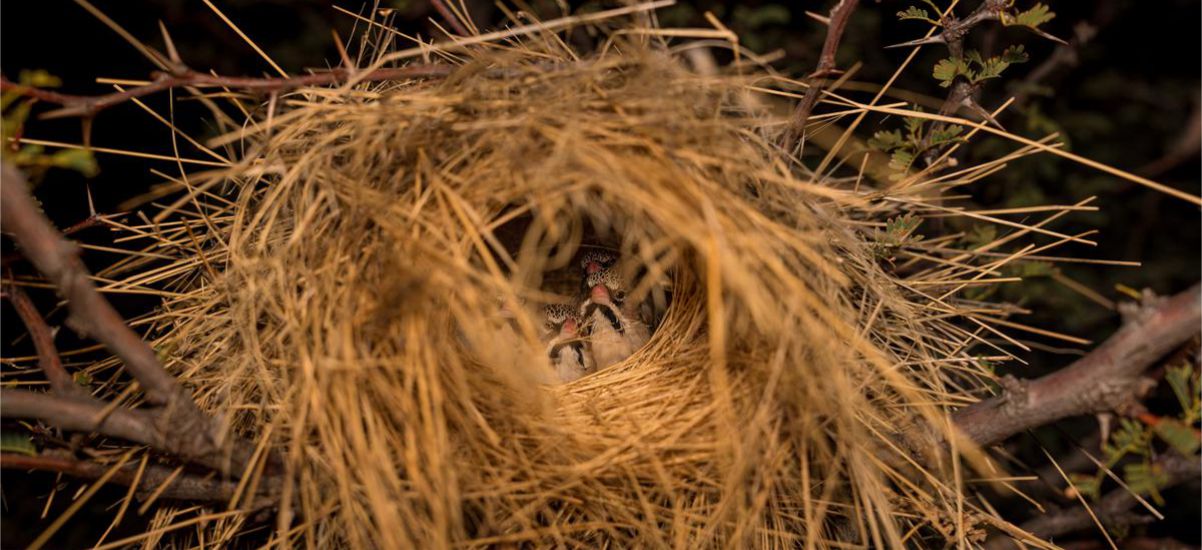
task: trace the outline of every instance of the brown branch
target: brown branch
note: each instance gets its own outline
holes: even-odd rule
[[[15,285],[5,285],[5,293],[21,318],[28,330],[37,353],[39,366],[49,381],[53,391],[61,395],[77,395],[82,393],[62,364],[60,357],[55,346],[53,333],[28,296],[21,288]]]
[[[354,78],[366,82],[447,76],[455,67],[451,65],[430,64],[378,69],[365,74],[348,68],[336,68],[325,72],[293,77],[265,77],[261,78],[220,76],[185,70],[177,74],[157,72],[152,82],[120,92],[94,96],[71,95],[14,83],[0,76],[0,91],[9,91],[45,102],[60,105],[64,108],[43,113],[40,118],[91,117],[102,110],[129,100],[176,88],[188,86],[199,88],[213,87],[265,92],[281,92],[309,86],[317,86],[342,83]]]
[[[858,6],[859,0],[840,0],[830,11],[827,33],[816,70],[810,76],[810,85],[794,112],[790,125],[785,134],[785,149],[791,150],[803,134],[806,125],[819,96],[826,86],[826,78],[836,73],[836,63],[835,56],[851,15]]]
[[[96,433],[146,445],[159,450],[174,454],[219,471],[237,474],[241,472],[230,467],[231,462],[234,466],[248,464],[253,450],[250,445],[234,445],[229,448],[230,457],[218,450],[195,452],[197,435],[179,432],[171,417],[159,409],[137,410],[117,407],[90,397],[74,397],[9,389],[0,391],[0,417],[35,419],[67,431]]]
[[[29,193],[24,175],[7,161],[0,164],[0,228],[11,234],[25,255],[54,285],[67,301],[70,313],[67,325],[103,344],[124,362],[125,368],[140,384],[149,403],[160,407],[155,412],[154,432],[148,436],[160,441],[154,446],[174,453],[186,460],[208,465],[230,475],[240,475],[248,466],[253,446],[228,438],[221,427],[198,408],[187,391],[161,365],[154,351],[134,332],[92,284],[90,275],[78,256],[77,247],[65,239],[39,210]],[[96,422],[94,417],[82,416],[71,419],[58,417],[60,428],[90,430]],[[137,441],[132,432],[123,432],[122,437]],[[6,401],[2,410],[11,409]],[[61,423],[77,422],[68,427]]]
[[[1001,395],[984,400],[955,412],[953,418],[961,432],[981,446],[994,445],[1019,432],[1071,416],[1128,409],[1138,405],[1138,399],[1147,388],[1142,373],[1156,361],[1197,334],[1202,323],[1202,290],[1198,284],[1169,299],[1147,299],[1143,307],[1132,313],[1124,326],[1096,349],[1064,369],[1033,380],[1021,381],[1012,377],[1004,377]]]
[[[159,494],[158,498],[177,500],[215,502],[222,503],[229,502],[237,493],[239,482],[215,479],[210,476],[200,476],[185,474],[173,475],[175,469],[157,465],[147,465],[139,478],[137,474],[138,466],[134,464],[126,464],[109,478],[110,482],[129,487],[137,481],[135,492],[139,499],[145,499],[170,479],[170,484]],[[0,454],[0,468],[13,470],[57,472],[84,479],[96,479],[101,477],[113,466],[74,459],[69,453],[60,451],[48,451],[36,456],[7,453]],[[269,496],[265,495],[252,501],[247,508],[255,510],[270,506],[274,500]]]
[[[1095,523],[1089,512],[1082,507],[1075,507],[1060,510],[1029,520],[1019,527],[1043,540],[1094,527]],[[1106,527],[1112,527],[1147,522],[1148,518],[1135,514],[1131,511],[1140,501],[1126,488],[1119,488],[1108,493],[1097,502],[1090,505],[1099,522]],[[1162,489],[1200,478],[1202,474],[1202,464],[1197,456],[1186,458],[1174,453],[1162,456],[1152,464],[1166,477]],[[986,545],[987,549],[1018,548],[1007,536],[992,538]]]

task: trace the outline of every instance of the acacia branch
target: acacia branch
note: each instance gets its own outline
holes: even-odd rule
[[[1138,405],[1138,400],[1148,387],[1142,373],[1159,359],[1197,334],[1202,324],[1202,288],[1197,283],[1189,289],[1168,299],[1147,299],[1145,304],[1131,315],[1123,327],[1093,351],[1065,368],[1034,380],[1020,380],[1008,376],[1002,380],[1003,390],[1001,394],[956,411],[953,420],[962,433],[981,446],[994,445],[1017,433],[1070,416],[1129,409]]]
[[[830,11],[827,33],[816,70],[810,75],[811,81],[810,85],[794,112],[790,126],[786,133],[785,143],[786,149],[792,149],[802,134],[819,96],[826,86],[826,78],[836,73],[836,63],[835,56],[851,15],[858,6],[859,0],[840,0]]]
[[[152,440],[155,447],[174,453],[184,459],[209,466],[229,475],[240,475],[249,465],[252,446],[227,436],[222,427],[198,408],[187,391],[162,366],[153,349],[134,332],[92,284],[89,273],[79,258],[77,247],[63,237],[39,209],[28,192],[25,176],[7,161],[0,164],[0,228],[12,235],[24,254],[54,285],[67,301],[70,313],[67,325],[103,344],[123,362],[126,370],[139,382],[149,403],[156,406],[151,431],[137,430],[129,423],[138,413],[123,410],[99,419],[81,407],[97,408],[99,402],[17,392],[4,392],[7,397],[0,408],[2,416],[16,415],[47,420],[64,429],[86,431],[108,426],[117,436],[134,441]]]
[[[23,96],[62,106],[62,108],[41,114],[42,119],[74,117],[90,117],[107,108],[133,99],[180,87],[213,88],[211,87],[264,92],[281,92],[309,86],[317,86],[342,83],[354,78],[362,82],[369,82],[445,76],[455,68],[450,65],[427,64],[393,68],[383,68],[366,73],[346,68],[337,68],[318,73],[293,77],[236,77],[213,75],[190,70],[183,70],[176,74],[157,72],[150,83],[114,93],[92,96],[66,94],[15,83],[0,76],[0,91],[16,93]]]
[[[79,387],[75,385],[71,376],[63,366],[55,345],[53,333],[26,293],[16,285],[5,285],[4,291],[28,330],[38,356],[39,367],[47,377],[53,391],[62,395],[72,395],[81,393]]]
[[[137,482],[135,491],[141,500],[158,491],[158,498],[177,500],[217,502],[230,502],[237,494],[239,483],[235,481],[215,479],[209,476],[200,476],[185,474],[176,475],[173,468],[156,465],[147,465],[139,478],[137,473],[138,465],[128,464],[123,466],[109,478],[110,482],[125,486],[132,486]],[[6,453],[0,454],[0,468],[13,470],[57,472],[84,479],[98,479],[110,470],[113,466],[73,458],[70,453],[50,451],[34,456]],[[251,511],[272,505],[272,498],[264,496],[253,500],[248,507]],[[169,481],[169,485],[159,493],[158,488]]]
[[[1058,510],[1032,519],[1019,526],[1024,530],[1043,540],[1096,526],[1089,512],[1083,506]],[[1119,488],[1108,493],[1090,506],[1098,521],[1107,527],[1126,525],[1146,522],[1148,518],[1135,514],[1131,511],[1140,501],[1127,488]],[[1167,488],[1202,477],[1202,465],[1198,456],[1184,457],[1174,453],[1165,455],[1152,463],[1164,477],[1162,488]],[[986,549],[1018,548],[1004,536],[989,540]]]

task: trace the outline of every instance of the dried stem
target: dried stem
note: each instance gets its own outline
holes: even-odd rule
[[[1003,390],[1001,394],[957,411],[952,418],[963,433],[982,446],[994,445],[1019,432],[1071,416],[1119,410],[1130,411],[1139,407],[1138,400],[1148,388],[1142,373],[1156,361],[1197,334],[1202,323],[1202,290],[1198,284],[1169,299],[1147,298],[1141,307],[1131,312],[1125,325],[1096,349],[1064,369],[1034,380],[1022,381],[1008,376],[1002,380]]]

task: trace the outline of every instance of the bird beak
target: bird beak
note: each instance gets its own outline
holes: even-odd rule
[[[572,319],[566,319],[561,327],[560,336],[566,336],[571,337],[576,335],[578,328],[576,320]]]
[[[599,303],[610,303],[610,298],[608,290],[603,284],[593,286],[590,292],[590,300]]]

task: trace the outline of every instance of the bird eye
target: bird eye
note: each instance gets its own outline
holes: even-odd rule
[[[621,290],[619,290],[614,293],[614,299],[619,302],[623,301],[626,297],[626,292]]]

